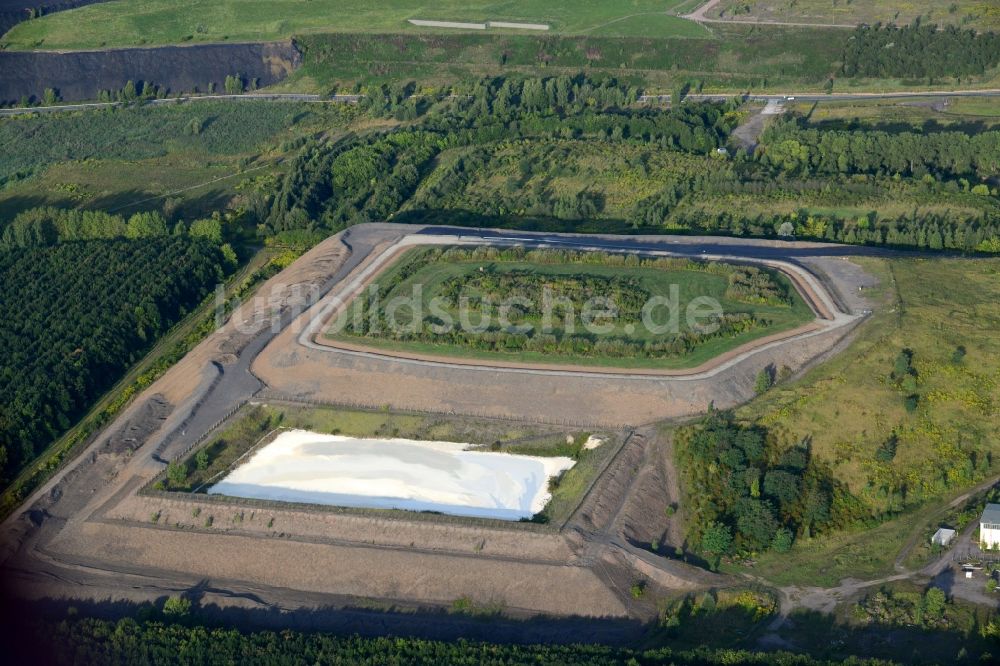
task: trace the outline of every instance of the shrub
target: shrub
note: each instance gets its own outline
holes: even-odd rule
[[[789,551],[793,542],[793,536],[790,530],[786,528],[781,528],[776,532],[771,544],[771,547],[774,551],[783,553]]]
[[[772,387],[774,383],[774,376],[771,367],[769,366],[760,371],[756,376],[755,385],[755,392],[759,395],[764,393]]]
[[[171,618],[182,618],[189,615],[192,605],[190,600],[182,597],[170,597],[164,602],[163,611],[164,616]]]
[[[168,464],[167,471],[167,477],[172,487],[182,486],[187,478],[187,471],[184,465],[181,464],[176,461],[172,461]]]

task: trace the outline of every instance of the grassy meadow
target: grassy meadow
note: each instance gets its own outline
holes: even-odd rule
[[[727,19],[798,22],[820,24],[824,23],[848,25],[884,23],[908,24],[919,18],[925,23],[934,23],[940,25],[954,25],[979,29],[995,29],[1000,27],[1000,6],[986,0],[950,0],[946,2],[918,2],[914,0],[854,0],[850,2],[840,2],[833,0],[722,0],[707,16]]]
[[[512,75],[604,74],[652,90],[667,90],[686,81],[701,80],[706,90],[736,91],[781,86],[819,90],[834,72],[842,52],[843,30],[764,28],[722,25],[705,34],[681,37],[667,33],[639,36],[611,36],[596,32],[581,34],[523,34],[399,32],[390,36],[367,33],[302,34],[296,40],[304,54],[302,66],[276,88],[284,90],[328,90],[366,84],[411,80],[424,87],[449,86],[487,76]]]
[[[229,41],[269,41],[289,38],[295,35],[320,32],[386,33],[391,32],[442,32],[448,29],[412,26],[406,19],[470,22],[498,21],[548,24],[554,34],[590,34],[607,36],[682,37],[707,37],[711,32],[695,23],[669,14],[679,0],[629,0],[625,2],[603,2],[599,0],[560,0],[544,3],[522,0],[497,4],[482,0],[442,0],[430,4],[416,0],[391,0],[375,3],[353,0],[141,0],[113,0],[20,23],[0,41],[8,49],[59,48],[70,49]],[[515,30],[490,29],[490,33],[511,33]]]
[[[814,456],[823,461],[873,515],[891,519],[876,526],[864,526],[827,536],[797,541],[789,554],[763,553],[748,571],[778,583],[834,584],[842,577],[864,578],[891,573],[893,562],[908,538],[929,529],[930,523],[941,519],[943,502],[996,474],[1000,442],[1000,422],[997,418],[1000,372],[1000,262],[985,259],[911,258],[887,260],[860,260],[883,284],[872,296],[883,301],[850,348],[797,381],[777,387],[737,412],[740,417],[763,424],[775,436],[790,443],[807,440]],[[913,386],[901,387],[891,378],[898,355],[905,349],[912,352]],[[913,411],[907,408],[905,394],[912,390],[919,398]]]
[[[807,118],[810,124],[818,129],[873,129],[893,132],[906,131],[931,131],[938,130],[976,132],[996,129],[1000,124],[1000,105],[995,100],[970,98],[900,100],[881,100],[873,102],[824,102],[820,104],[798,103],[791,106],[792,111]]]

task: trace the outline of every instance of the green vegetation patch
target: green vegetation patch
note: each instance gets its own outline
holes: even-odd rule
[[[412,249],[348,306],[329,335],[333,339],[410,352],[534,362],[554,362],[635,367],[690,367],[761,336],[796,327],[812,319],[813,314],[784,276],[754,267],[623,255],[479,247]]]
[[[1000,325],[999,263],[994,260],[912,258],[886,261],[855,259],[880,278],[882,291],[868,295],[884,302],[850,348],[796,382],[778,386],[737,412],[739,420],[762,427],[783,447],[807,443],[810,452],[854,498],[853,517],[842,533],[798,540],[789,552],[759,554],[750,570],[778,583],[833,583],[844,577],[873,577],[890,572],[895,559],[911,538],[921,538],[932,520],[941,520],[941,506],[971,485],[994,474],[1000,431],[995,415],[1000,374],[1000,343],[995,333]]]
[[[302,66],[279,88],[301,90],[303,86],[317,91],[387,82],[415,81],[420,86],[453,86],[474,81],[484,76],[499,76],[588,73],[593,76],[613,76],[651,90],[669,90],[686,82],[701,81],[708,89],[736,91],[781,85],[793,85],[819,91],[837,69],[847,34],[842,30],[770,28],[751,28],[744,26],[721,26],[681,37],[673,31],[656,31],[654,23],[636,18],[625,24],[642,30],[635,35],[611,36],[619,23],[581,35],[473,34],[452,33],[442,34],[404,33],[390,35],[355,33],[301,35],[296,41],[304,53]]]
[[[554,33],[596,32],[613,35],[650,34],[652,25],[660,31],[658,35],[708,35],[708,31],[694,22],[666,15],[679,0],[633,0],[627,3],[608,3],[585,0],[557,0],[547,3],[520,0],[499,4],[486,0],[440,0],[432,4],[416,0],[390,0],[373,4],[362,0],[313,0],[308,3],[286,0],[250,3],[238,0],[145,0],[141,5],[125,4],[109,7],[90,6],[50,15],[18,25],[0,42],[12,50],[43,47],[72,49],[200,42],[278,40],[309,32],[448,32],[449,29],[412,26],[406,19],[469,22],[501,21],[549,24]],[[515,31],[495,28],[490,31],[503,34]]]
[[[198,612],[187,604],[172,602],[161,611],[168,624],[157,621],[138,622],[130,618],[114,622],[89,618],[76,618],[60,622],[35,623],[20,630],[22,635],[37,639],[38,651],[53,663],[73,663],[75,657],[84,653],[93,663],[141,663],[153,658],[172,659],[180,652],[199,662],[222,661],[228,663],[262,664],[312,662],[318,654],[332,663],[401,663],[432,666],[471,663],[493,666],[530,663],[539,666],[556,666],[569,663],[581,666],[622,666],[639,663],[650,666],[698,666],[730,664],[752,665],[791,664],[798,666],[817,666],[831,664],[802,654],[789,652],[753,652],[741,649],[718,649],[703,647],[680,649],[673,647],[642,649],[578,643],[571,645],[539,644],[501,644],[462,640],[455,642],[433,641],[416,638],[382,637],[372,638],[297,631],[242,633],[235,629],[211,628],[191,623],[186,616]],[[456,611],[468,611],[469,602],[458,600]],[[877,662],[856,662],[875,666]]]
[[[153,106],[134,105],[126,107],[38,116],[28,116],[0,119],[0,143],[6,147],[0,156],[0,185],[26,178],[50,165],[67,161],[77,161],[82,166],[93,160],[115,160],[136,161],[171,155],[190,155],[203,159],[215,156],[255,154],[267,145],[280,143],[282,133],[294,126],[330,127],[343,126],[357,113],[355,107],[344,105],[320,105],[289,102],[265,103],[242,102],[237,100],[220,102],[204,101]],[[134,180],[135,170],[125,169]]]

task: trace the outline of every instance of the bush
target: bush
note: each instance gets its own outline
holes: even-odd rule
[[[719,555],[727,553],[731,547],[732,541],[732,535],[730,529],[726,525],[712,521],[705,530],[702,537],[701,544],[702,550],[709,553]]]
[[[173,461],[168,464],[167,471],[167,478],[169,481],[171,486],[175,488],[184,484],[187,478],[187,470],[184,465],[175,461]]]
[[[769,390],[774,385],[774,376],[770,366],[763,369],[757,374],[755,382],[755,391],[759,396]]]
[[[182,597],[170,597],[165,602],[163,608],[163,615],[169,618],[178,619],[188,616],[190,613],[192,604],[190,600]]]
[[[789,551],[793,542],[793,536],[791,531],[786,528],[781,528],[776,532],[771,544],[771,547],[774,551],[783,553]]]

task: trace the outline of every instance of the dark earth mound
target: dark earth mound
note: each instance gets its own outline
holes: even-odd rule
[[[215,44],[57,53],[53,52],[0,52],[0,104],[9,105],[17,103],[22,97],[39,100],[46,88],[53,88],[63,101],[95,100],[101,90],[118,91],[129,81],[150,83],[165,89],[171,94],[208,92],[212,83],[216,92],[224,92],[224,82],[227,76],[239,74],[248,85],[255,80],[258,86],[263,87],[280,81],[301,63],[301,55],[291,41],[259,44]]]

